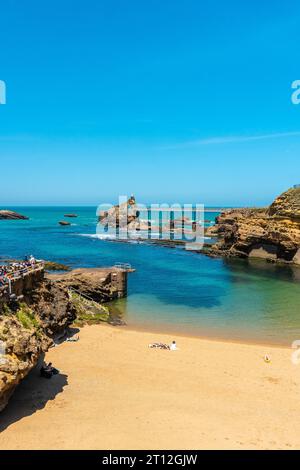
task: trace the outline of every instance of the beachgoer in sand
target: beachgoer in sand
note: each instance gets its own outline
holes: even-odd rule
[[[48,368],[48,365],[44,362],[40,370],[40,376],[44,378],[50,379],[52,377],[52,373],[51,372]]]
[[[176,341],[172,341],[172,343],[170,345],[170,350],[173,351],[177,350],[178,349],[177,346]]]
[[[54,375],[55,375],[59,374],[59,370],[53,367],[51,361],[49,364],[43,363],[43,366],[41,367],[40,372],[41,377],[43,377],[49,379]]]
[[[151,343],[153,344],[149,344],[149,348],[154,348],[161,349],[170,350],[170,346],[168,344],[160,343]]]
[[[55,375],[59,374],[59,370],[53,367],[52,363],[49,363],[47,367],[47,369],[51,371],[53,375]]]

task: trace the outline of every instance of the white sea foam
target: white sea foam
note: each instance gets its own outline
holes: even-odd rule
[[[140,241],[143,242],[143,241],[147,241],[149,240],[145,237],[146,238],[141,238],[141,237],[137,235],[136,238],[127,239],[123,240],[118,238],[116,235],[108,234],[78,234],[78,236],[80,236],[94,239],[105,240],[115,240],[119,241],[132,242],[132,243]],[[152,235],[159,237],[159,233],[154,233],[153,231]],[[204,237],[204,240],[211,240],[211,237]]]
[[[116,238],[117,237],[110,234],[77,234],[80,236],[90,238],[104,240],[115,240]]]

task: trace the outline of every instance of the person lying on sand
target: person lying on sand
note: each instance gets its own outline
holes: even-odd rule
[[[178,349],[176,343],[176,341],[173,341],[170,345],[163,343],[155,343],[149,344],[149,348],[155,348],[167,350],[171,350],[173,351]]]
[[[170,350],[170,346],[164,343],[151,343],[153,344],[149,344],[149,348],[154,348],[161,349]]]

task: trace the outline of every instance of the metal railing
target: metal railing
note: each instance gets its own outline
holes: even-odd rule
[[[12,282],[34,272],[40,271],[44,269],[44,261],[38,261],[36,260],[33,264],[26,266],[25,266],[20,269],[13,270],[5,273],[4,275],[0,275],[1,284],[0,285],[0,290],[2,290],[6,287],[8,286],[10,295],[12,294]],[[1,265],[0,269],[6,270],[8,268],[13,265]]]
[[[125,263],[117,262],[116,264],[115,262],[114,268],[126,270],[131,270],[132,268],[131,264],[129,263]]]
[[[89,301],[90,302],[94,302],[96,303],[91,297],[86,294],[84,294],[80,291],[72,287],[69,287],[68,290],[71,294],[73,292],[78,295],[85,300]]]
[[[94,307],[100,310],[102,310],[103,313],[108,313],[106,307],[96,301],[86,294],[84,294],[80,291],[72,287],[69,287],[68,290],[70,298],[72,298],[72,293],[76,294],[85,305],[89,307]]]

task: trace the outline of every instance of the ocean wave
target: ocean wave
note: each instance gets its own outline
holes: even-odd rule
[[[107,234],[78,234],[78,236],[80,236],[94,239],[107,240],[116,240],[116,236],[111,235]]]
[[[146,238],[140,238],[140,237],[128,239],[119,239],[116,235],[108,234],[78,234],[78,236],[101,240],[107,240],[134,243],[151,241],[151,239],[149,240]],[[211,240],[211,237],[204,237],[204,240]],[[159,235],[157,232],[157,234],[153,233],[153,235]]]

